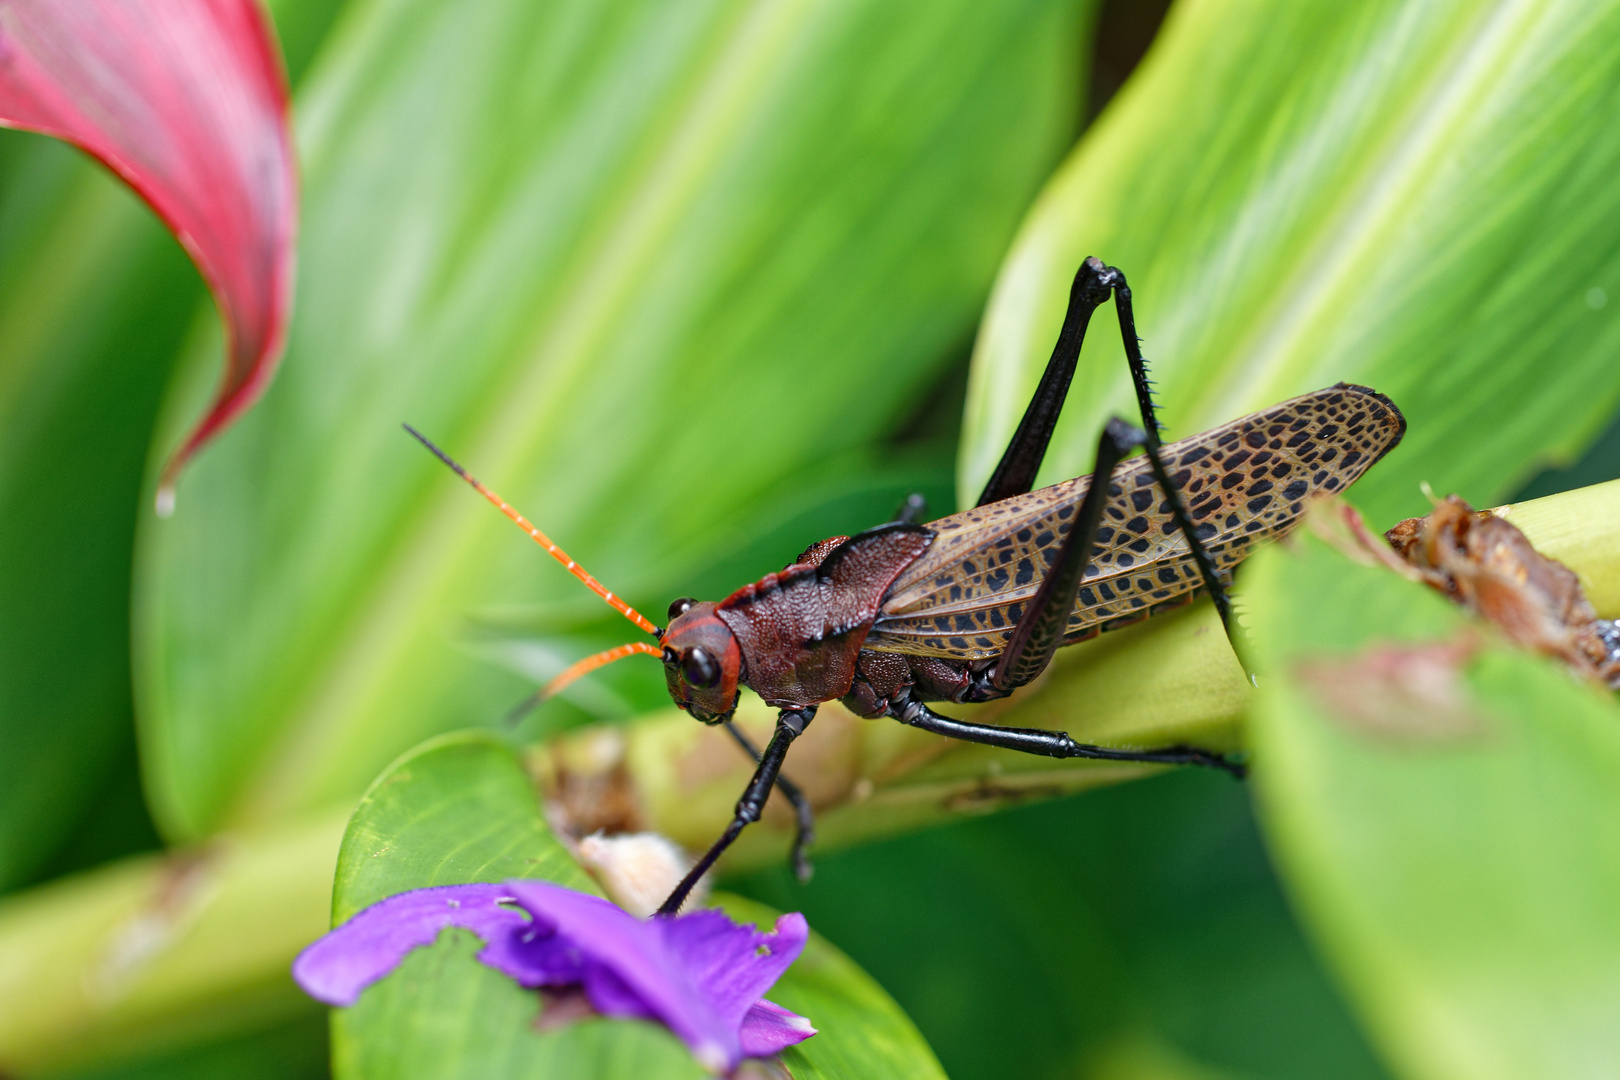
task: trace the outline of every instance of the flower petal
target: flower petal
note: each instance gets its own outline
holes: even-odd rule
[[[711,909],[660,922],[668,945],[718,1011],[733,1027],[741,1024],[749,1009],[766,993],[802,952],[808,937],[808,926],[802,914],[785,914],[778,919],[773,933],[758,931],[753,925],[737,926],[721,911]]]
[[[741,1049],[744,1057],[766,1057],[805,1040],[818,1032],[808,1019],[763,998],[754,1004],[744,1017],[740,1032]]]
[[[184,245],[213,291],[228,334],[225,373],[210,409],[175,455],[164,475],[167,484],[180,463],[256,399],[267,384],[282,351],[290,311],[297,198],[286,81],[273,31],[256,0],[9,0],[0,7],[0,124],[39,131],[76,144],[106,164],[148,202]]]
[[[419,889],[393,896],[366,908],[306,948],[293,963],[293,977],[309,995],[330,1005],[353,1005],[363,989],[393,971],[411,950],[431,944],[445,927],[455,926],[470,930],[491,943],[526,927],[529,920],[524,914],[501,904],[512,900],[511,892],[504,884],[473,884]]]
[[[783,915],[770,933],[732,923],[722,911],[704,911],[674,919],[640,919],[604,899],[545,882],[516,880],[503,883],[432,887],[399,894],[369,906],[307,948],[293,964],[294,978],[310,995],[331,1005],[353,1005],[366,987],[393,971],[412,949],[431,944],[446,926],[476,932],[486,943],[477,959],[528,988],[578,986],[598,1014],[660,1021],[687,1044],[699,1062],[716,1073],[732,1071],[744,1056],[767,1056],[817,1033],[808,1020],[759,997],[801,953],[809,932],[802,914]]]
[[[584,989],[593,1006],[605,1015],[656,1018],[686,1043],[700,1063],[714,1071],[728,1071],[740,1061],[739,1022],[724,1018],[669,944],[665,935],[666,920],[641,921],[608,901],[544,882],[510,881],[505,885],[538,924],[549,924],[559,936],[575,946],[585,958]]]
[[[556,987],[581,984],[585,978],[587,970],[586,958],[569,942],[559,937],[549,926],[537,926],[532,921],[524,925],[486,939],[486,947],[475,957],[482,963],[508,976],[525,988]]]

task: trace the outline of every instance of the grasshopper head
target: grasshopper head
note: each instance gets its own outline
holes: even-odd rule
[[[713,724],[728,720],[736,708],[741,667],[741,652],[733,633],[715,613],[716,604],[683,598],[674,602],[669,609],[670,623],[662,639],[662,656],[668,689],[676,705],[704,723]]]

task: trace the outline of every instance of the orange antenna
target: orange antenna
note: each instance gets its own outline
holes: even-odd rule
[[[613,662],[635,654],[646,654],[661,658],[662,650],[646,643],[636,642],[618,646],[579,660],[564,670],[512,709],[505,718],[506,725],[515,724],[526,712],[548,699],[582,676]]]
[[[660,629],[607,589],[564,552],[541,531],[492,491],[487,488],[432,442],[409,425],[403,424],[404,429],[528,534],[588,588],[602,598],[618,612],[642,629],[656,637],[661,637]],[[647,645],[631,651],[650,650],[658,655],[658,651]],[[598,666],[620,657],[611,656],[594,666]],[[562,674],[567,675],[575,669],[571,668]],[[591,669],[585,667],[578,675]]]

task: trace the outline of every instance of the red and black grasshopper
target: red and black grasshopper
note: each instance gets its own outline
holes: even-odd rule
[[[975,508],[920,525],[921,500],[913,496],[897,520],[851,537],[835,537],[813,544],[792,564],[716,602],[675,600],[667,629],[655,626],[595,581],[539,531],[413,429],[412,434],[527,531],[579,578],[658,642],[625,645],[580,661],[548,684],[541,696],[608,662],[639,652],[661,657],[674,703],[704,723],[725,725],[759,764],[729,826],[664,903],[661,914],[677,912],[695,883],[748,824],[758,819],[773,785],[796,806],[800,828],[794,861],[803,874],[811,824],[808,802],[779,772],[790,746],[811,722],[820,703],[836,699],[861,716],[888,718],[953,738],[1041,755],[1218,767],[1242,776],[1242,765],[1186,745],[1141,751],[1079,744],[1063,731],[1004,728],[937,715],[928,702],[973,703],[1004,697],[1041,674],[1057,649],[1210,593],[1231,635],[1226,583],[1231,571],[1259,542],[1277,538],[1298,524],[1309,494],[1344,490],[1401,439],[1406,423],[1392,401],[1365,387],[1342,384],[1297,398],[1162,448],[1125,277],[1091,257],[1076,274],[1062,331],[1031,404]],[[1093,474],[1031,491],[1069,386],[1091,313],[1112,294],[1143,422],[1141,430],[1115,418],[1104,427]],[[761,754],[729,723],[744,685],[780,711],[775,733]],[[1146,455],[1122,462],[1139,445]]]

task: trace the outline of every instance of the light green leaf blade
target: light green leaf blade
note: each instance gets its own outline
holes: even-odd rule
[[[657,617],[696,569],[782,513],[800,479],[889,426],[971,323],[1015,219],[1071,128],[1076,94],[1075,6],[1064,0],[916,5],[807,2],[452,4],[418,1],[356,7],[338,27],[299,106],[306,197],[298,311],[286,360],[266,399],[187,475],[173,520],[144,520],[137,580],[137,668],[142,744],[156,816],[177,837],[352,798],[392,755],[435,731],[490,722],[528,688],[464,647],[468,624],[554,628],[596,602],[397,430],[406,419],[436,438],[611,586]],[[175,390],[170,413],[179,418],[207,384],[198,376]]]
[[[1620,131],[1608,121],[1620,103],[1620,3],[1587,0],[1328,4],[1190,0],[1176,5],[1149,57],[1042,194],[1005,263],[977,345],[959,475],[961,497],[976,495],[1014,429],[1056,337],[1070,280],[1082,257],[1093,253],[1126,271],[1171,437],[1188,435],[1292,395],[1345,379],[1390,394],[1411,421],[1406,440],[1350,494],[1377,524],[1422,511],[1421,480],[1485,506],[1502,499],[1544,458],[1568,458],[1594,436],[1620,399],[1620,190]],[[1097,433],[1108,414],[1135,415],[1113,319],[1099,316],[1092,327],[1043,478],[1056,481],[1090,468]]]
[[[431,947],[414,952],[396,972],[364,992],[358,1005],[334,1012],[334,1058],[337,1077],[388,1077],[703,1076],[682,1044],[661,1027],[638,1022],[593,1020],[542,1033],[534,1028],[539,998],[472,959],[481,946],[474,936],[454,930]],[[514,753],[488,736],[457,734],[434,739],[396,762],[374,785],[354,814],[339,858],[333,921],[341,921],[368,904],[413,887],[534,877],[599,894],[595,886],[546,828],[533,788]],[[824,941],[814,936],[806,951],[771,992],[771,999],[812,1017],[823,1031],[785,1058],[795,1077],[942,1077],[933,1056],[908,1019],[870,978]],[[734,916],[768,926],[777,914],[749,900],[725,899]]]
[[[1542,659],[1510,649],[1436,595],[1381,568],[1357,565],[1313,536],[1291,552],[1272,548],[1255,559],[1248,585],[1265,677],[1252,718],[1256,789],[1270,845],[1295,902],[1379,1047],[1401,1074],[1417,1079],[1602,1076],[1620,1054],[1620,1035],[1611,1020],[1620,1004],[1620,935],[1612,914],[1620,904],[1620,713],[1611,697]]]
[[[770,1000],[811,1019],[819,1031],[811,1040],[784,1051],[781,1058],[795,1080],[871,1077],[924,1080],[943,1080],[945,1075],[924,1038],[888,993],[853,961],[814,932],[805,951],[768,995]],[[774,922],[778,913],[757,901],[723,894],[715,900],[734,920],[766,927]]]

